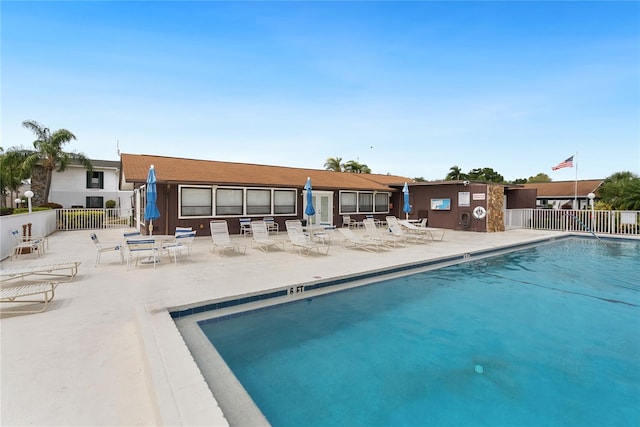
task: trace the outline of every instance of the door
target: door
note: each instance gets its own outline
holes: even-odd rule
[[[316,214],[311,219],[311,223],[316,224],[333,225],[333,192],[318,191],[312,190],[313,198],[313,204]],[[304,199],[303,214],[306,209],[306,196]]]

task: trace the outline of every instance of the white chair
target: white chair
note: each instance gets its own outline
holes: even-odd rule
[[[251,221],[252,241],[252,247],[256,246],[259,249],[267,253],[270,247],[277,247],[284,251],[284,242],[271,239],[270,237],[265,223],[261,221]]]
[[[285,222],[289,239],[294,249],[297,249],[300,255],[308,256],[312,250],[316,250],[320,254],[328,255],[329,245],[318,243],[310,240],[308,236],[304,234],[300,221],[294,220],[290,220]]]
[[[161,251],[166,253],[170,257],[173,253],[174,264],[177,264],[177,255],[178,253],[182,254],[183,249],[186,249],[189,256],[192,257],[192,243],[196,236],[196,231],[192,231],[188,232],[180,232],[176,233],[173,240],[166,242],[162,243]]]
[[[444,237],[446,230],[442,229],[426,227],[426,219],[422,219],[425,226],[418,226],[406,220],[398,220],[398,223],[407,229],[411,233],[421,234],[429,237],[435,241],[442,241]],[[439,233],[439,237],[435,236]]]
[[[96,268],[99,263],[102,252],[118,252],[121,260],[121,264],[125,263],[124,262],[124,257],[122,249],[123,249],[122,244],[118,242],[108,242],[104,243],[100,242],[95,232],[90,234],[92,240],[97,248],[97,252],[96,261],[94,266]]]
[[[377,228],[373,219],[372,218],[368,218],[363,221],[363,223],[366,231],[366,235],[370,238],[378,242],[383,245],[388,246],[395,246],[400,243],[400,239],[399,239],[392,234],[388,232],[382,232]]]
[[[41,256],[43,251],[44,242],[40,240],[33,240],[23,241],[22,237],[17,229],[13,229],[9,231],[14,245],[12,252],[11,259],[21,254],[30,254],[35,253],[39,256]]]
[[[175,234],[189,232],[193,231],[192,227],[182,227],[176,226],[175,230]]]
[[[137,266],[139,261],[141,258],[145,259],[145,263],[153,263],[154,270],[158,261],[158,255],[159,247],[154,239],[128,239],[124,242],[127,249],[127,270],[128,270],[135,258],[135,265]]]
[[[273,217],[265,217],[264,216],[263,221],[266,225],[269,232],[275,231],[277,235],[279,232],[279,224],[275,221]]]
[[[123,232],[123,236],[125,239],[135,237],[142,236],[141,232],[137,230],[133,230],[135,231],[129,231]]]
[[[252,234],[251,222],[251,218],[241,218],[239,219],[240,227],[240,234],[242,234],[244,238],[245,237]]]
[[[392,234],[398,238],[402,239],[406,242],[413,242],[415,243],[426,242],[426,235],[422,234],[408,233],[401,227],[399,221],[395,216],[389,216],[386,218],[388,227]]]
[[[214,253],[218,252],[218,255],[222,256],[223,251],[227,250],[236,251],[243,254],[246,254],[246,245],[242,245],[231,242],[227,222],[224,220],[212,220],[210,222],[211,240],[212,238],[210,250]]]
[[[343,222],[342,226],[345,227],[351,228],[353,227],[357,227],[358,225],[357,221],[353,219],[351,219],[350,215],[344,215],[342,216]]]
[[[337,230],[343,235],[343,246],[348,247],[352,247],[374,252],[378,252],[382,249],[388,249],[388,247],[373,239],[367,237],[363,237],[355,234],[351,229],[347,228],[341,228]]]

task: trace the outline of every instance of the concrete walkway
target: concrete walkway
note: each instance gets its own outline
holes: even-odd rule
[[[2,313],[0,323],[1,353],[1,425],[82,426],[185,425],[225,425],[226,421],[213,398],[168,314],[167,308],[186,306],[200,302],[273,289],[281,289],[302,283],[443,257],[550,238],[564,233],[526,230],[514,230],[500,233],[480,233],[447,231],[443,241],[408,245],[378,254],[342,247],[336,232],[328,255],[300,256],[287,245],[287,251],[264,252],[250,248],[251,238],[232,237],[248,246],[246,255],[217,256],[208,251],[210,237],[197,237],[192,258],[184,257],[175,265],[165,258],[155,270],[150,266],[139,266],[128,271],[115,253],[104,253],[99,267],[94,267],[96,251],[87,231],[57,232],[50,236],[50,247],[44,256],[24,255],[13,261],[5,260],[0,264],[3,269],[68,261],[82,261],[77,277],[71,282],[58,285],[54,299],[44,313],[13,315]],[[122,230],[100,230],[96,232],[102,241],[121,240]],[[275,238],[286,240],[286,232]]]

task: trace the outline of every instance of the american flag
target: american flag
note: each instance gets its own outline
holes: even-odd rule
[[[552,168],[554,171],[559,169],[569,167],[573,167],[573,155],[562,162]]]

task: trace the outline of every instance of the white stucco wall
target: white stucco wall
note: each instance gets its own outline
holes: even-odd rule
[[[108,200],[115,200],[118,207],[129,209],[131,208],[131,201],[132,191],[118,191],[119,169],[111,167],[102,167],[94,165],[93,171],[99,171],[104,173],[103,185],[104,189],[86,188],[86,168],[78,166],[70,166],[63,172],[53,172],[49,201],[61,204],[65,208],[70,208],[73,206],[86,206],[86,197],[90,197],[94,196],[103,197],[104,203]]]

